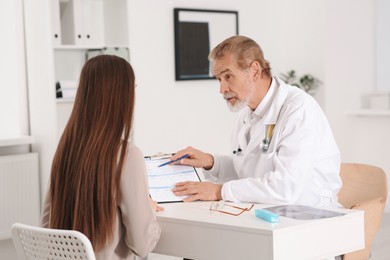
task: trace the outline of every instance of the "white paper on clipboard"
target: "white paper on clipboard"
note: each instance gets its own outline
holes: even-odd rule
[[[171,155],[167,156],[149,156],[145,157],[145,162],[147,171],[149,186],[149,192],[153,200],[154,200],[160,203],[180,202],[187,196],[176,196],[172,191],[176,183],[180,182],[191,181],[200,181],[199,176],[195,168],[191,166],[181,165],[175,165],[175,164],[158,167],[160,165],[168,161]]]

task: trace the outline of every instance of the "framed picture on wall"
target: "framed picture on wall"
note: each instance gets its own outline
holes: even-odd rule
[[[214,10],[188,9],[174,8],[174,13],[175,54],[175,72],[176,80],[189,80],[212,79],[214,78],[211,70],[211,66],[208,57],[209,52],[218,44],[225,39],[234,35],[238,35],[238,11]]]

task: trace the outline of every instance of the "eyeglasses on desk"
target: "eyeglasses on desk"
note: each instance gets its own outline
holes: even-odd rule
[[[254,204],[250,204],[252,205],[248,207],[241,207],[234,205],[230,203],[227,203],[223,200],[219,201],[215,201],[210,204],[210,209],[209,207],[210,212],[215,211],[222,213],[227,214],[234,216],[238,216],[242,214],[242,213],[246,211],[250,211],[253,208]],[[228,207],[236,209],[240,210],[238,212],[234,212],[228,211]]]

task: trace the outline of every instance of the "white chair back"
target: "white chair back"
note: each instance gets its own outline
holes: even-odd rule
[[[11,226],[12,237],[17,253],[19,260],[30,260],[43,259],[52,260],[75,259],[80,259],[95,260],[95,255],[91,244],[88,238],[80,232],[72,230],[67,230],[51,229],[26,225],[24,224],[16,223]]]

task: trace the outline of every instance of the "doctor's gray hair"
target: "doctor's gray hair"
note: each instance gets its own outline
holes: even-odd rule
[[[261,71],[268,77],[272,77],[271,69],[269,61],[264,58],[264,54],[260,46],[253,40],[247,37],[243,36],[233,36],[223,41],[214,48],[210,53],[208,57],[209,61],[214,61],[219,59],[223,57],[227,54],[234,54],[237,60],[237,65],[242,69],[247,69],[250,65],[252,61],[258,61],[263,70]]]

